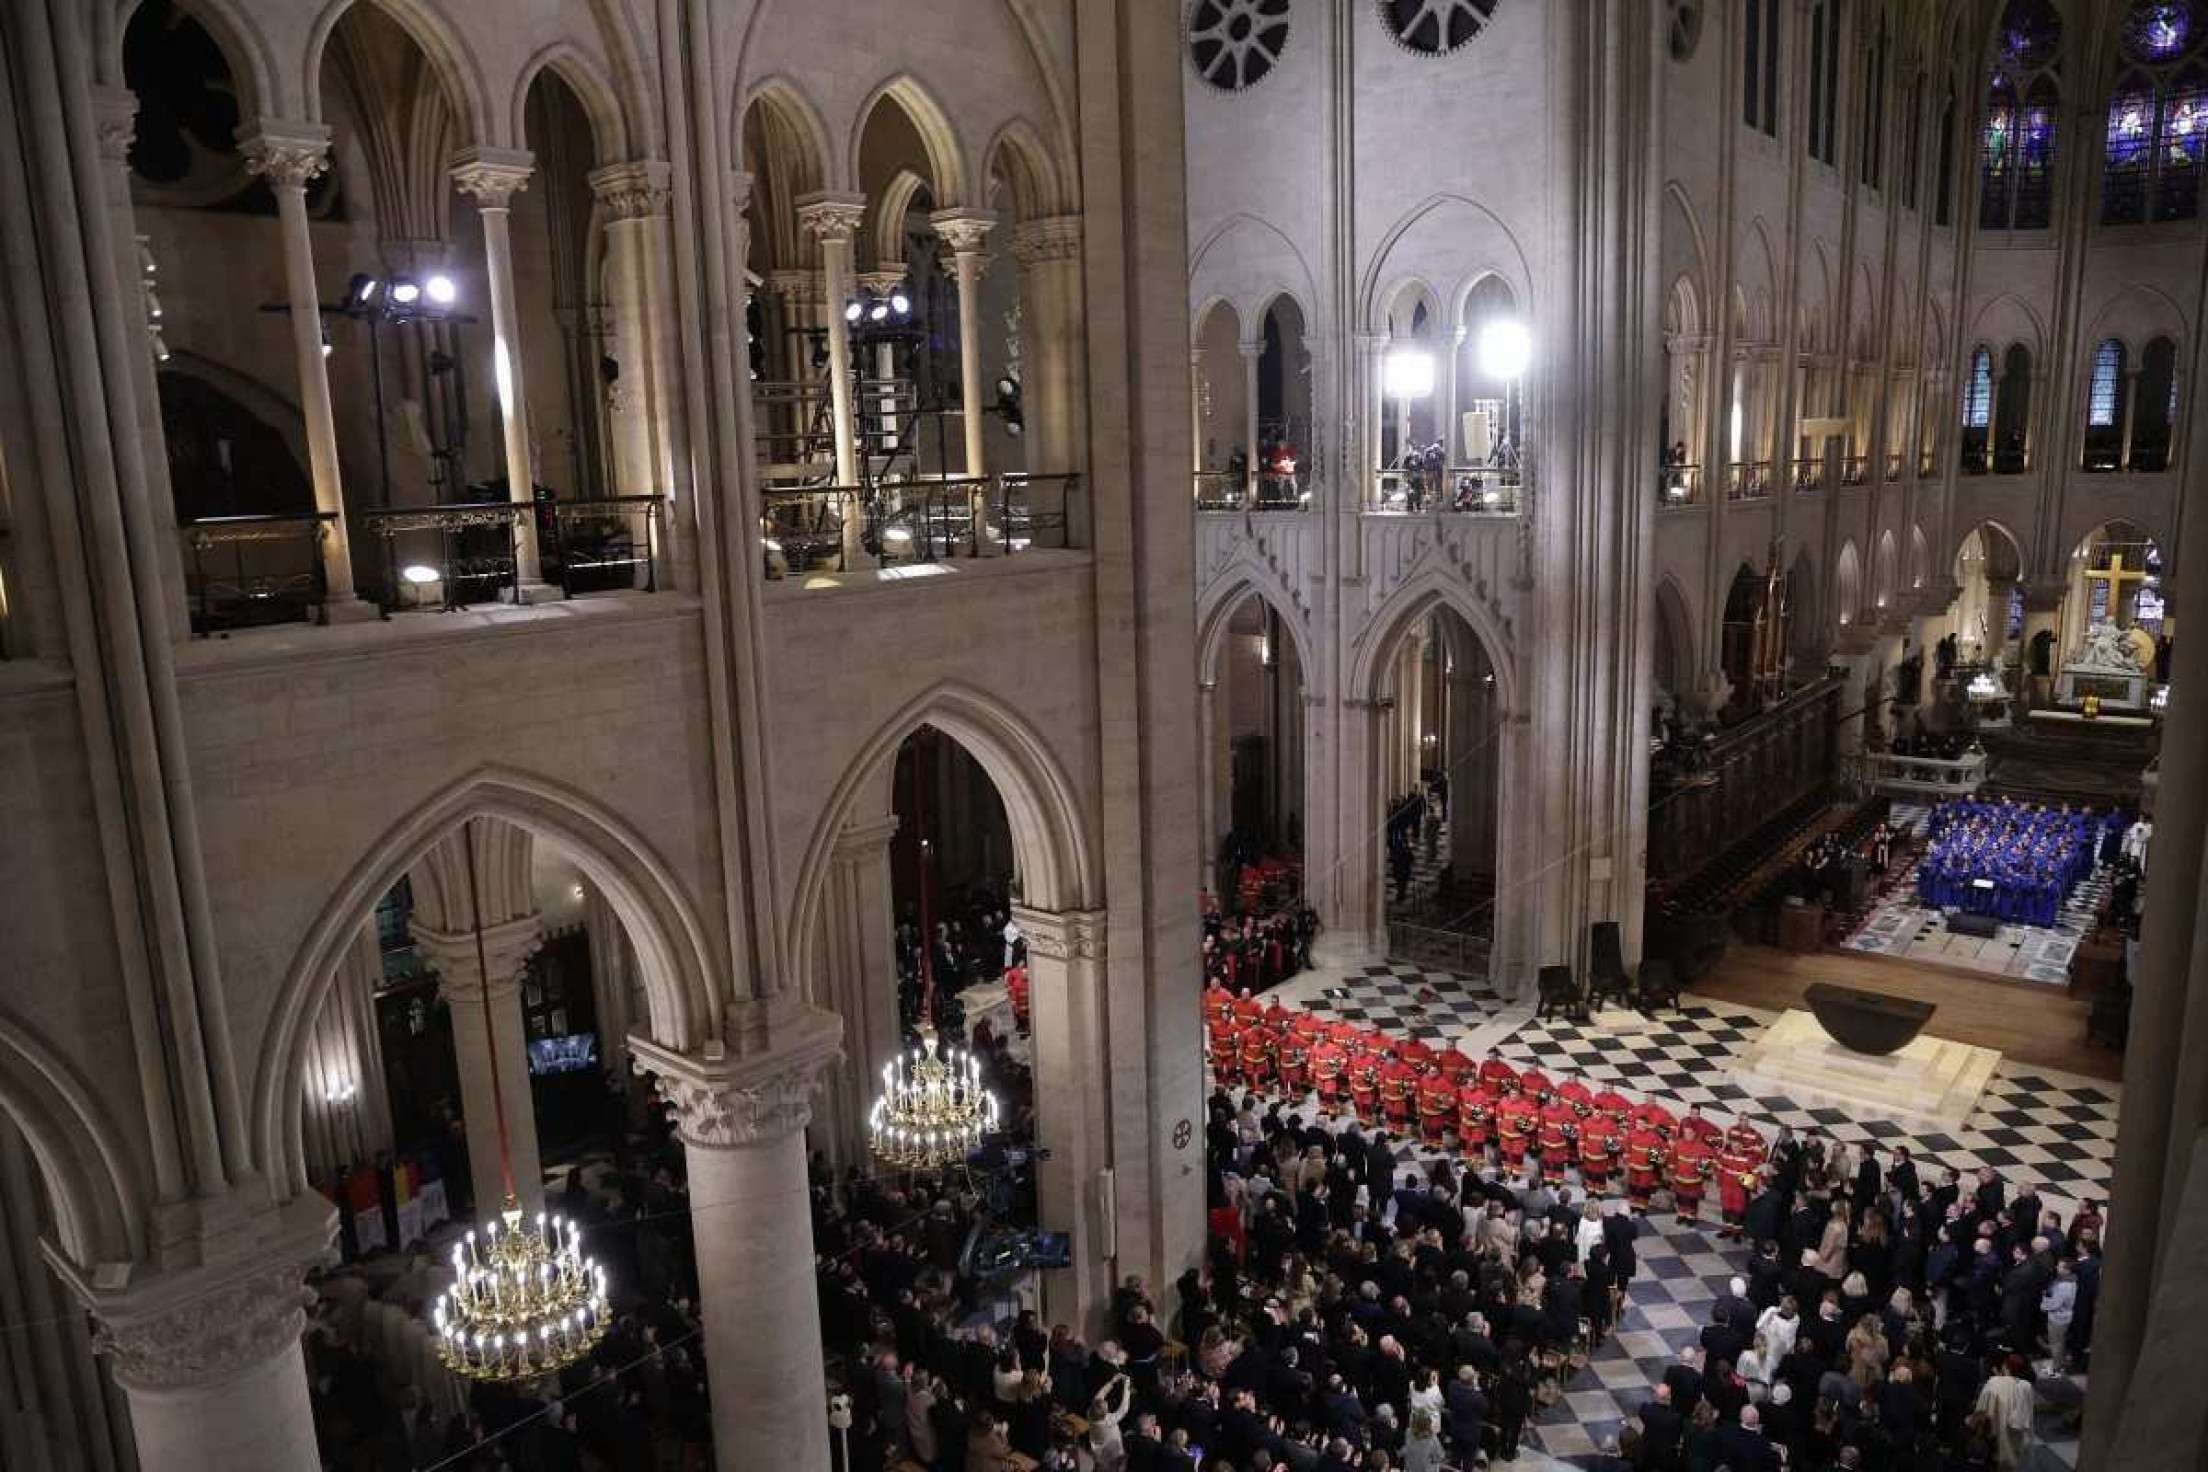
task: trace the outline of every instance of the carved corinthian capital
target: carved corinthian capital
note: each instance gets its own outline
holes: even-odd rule
[[[731,1148],[771,1142],[803,1129],[810,1120],[813,1094],[823,1085],[825,1071],[841,1058],[842,1020],[834,1014],[808,1009],[770,1028],[770,1044],[754,1053],[718,1058],[677,1052],[640,1038],[631,1038],[631,1056],[636,1069],[653,1075],[656,1092],[670,1108],[679,1134],[687,1144],[710,1148]]]
[[[503,209],[509,207],[511,196],[525,188],[533,172],[533,157],[528,151],[475,147],[454,155],[451,167],[451,177],[457,190],[475,200],[480,209]]]
[[[848,244],[853,241],[864,219],[866,208],[864,196],[823,192],[805,196],[798,201],[797,214],[801,225],[809,235],[824,244]]]
[[[613,219],[625,220],[646,218],[666,214],[671,196],[671,165],[659,160],[638,160],[608,165],[593,171],[587,176],[590,187]]]
[[[112,163],[125,164],[135,138],[135,123],[138,107],[137,95],[127,89],[97,86],[92,89],[92,105],[98,144],[102,158]]]
[[[988,235],[996,223],[995,213],[985,210],[966,208],[934,212],[929,219],[939,238],[957,254],[975,253],[983,250]]]
[[[1012,911],[1031,953],[1057,961],[1102,959],[1106,952],[1107,914],[1103,911],[1042,912],[1014,904]]]
[[[329,129],[319,124],[281,123],[263,118],[253,131],[239,139],[239,147],[249,169],[276,187],[301,188],[327,168],[329,160]]]
[[[96,1347],[111,1356],[115,1381],[133,1390],[213,1385],[253,1367],[301,1338],[314,1294],[303,1285],[305,1263],[267,1267],[227,1283],[211,1293],[140,1318],[101,1318]]]
[[[1023,265],[1078,259],[1082,237],[1080,217],[1072,215],[1063,215],[1027,221],[1015,227],[1012,245],[1014,258]]]

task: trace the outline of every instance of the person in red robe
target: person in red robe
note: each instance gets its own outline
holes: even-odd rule
[[[1618,1126],[1610,1116],[1596,1111],[1580,1123],[1578,1138],[1579,1164],[1582,1184],[1589,1193],[1608,1191],[1615,1165],[1620,1136]]]
[[[1252,1092],[1269,1093],[1273,1084],[1277,1063],[1278,1036],[1261,1024],[1244,1030],[1241,1046],[1241,1066],[1245,1083]]]
[[[1554,1184],[1562,1181],[1574,1158],[1579,1117],[1568,1102],[1560,1097],[1553,1097],[1540,1109],[1537,1138],[1541,1179],[1546,1183]]]
[[[1526,1155],[1536,1126],[1538,1111],[1534,1101],[1522,1092],[1501,1100],[1496,1106],[1495,1117],[1498,1148],[1505,1168],[1514,1173],[1523,1169]]]
[[[1667,1148],[1662,1136],[1644,1116],[1636,1118],[1627,1131],[1625,1148],[1626,1186],[1629,1203],[1638,1212],[1647,1213],[1652,1197],[1662,1180]]]
[[[1380,1115],[1379,1096],[1381,1073],[1391,1060],[1369,1040],[1353,1058],[1350,1070],[1350,1089],[1353,1106],[1359,1121],[1368,1126],[1378,1122]]]
[[[1530,1098],[1537,1108],[1546,1104],[1554,1092],[1554,1084],[1546,1074],[1530,1066],[1518,1074],[1518,1091]]]
[[[1418,1081],[1417,1104],[1422,1137],[1430,1144],[1441,1145],[1456,1116],[1456,1087],[1446,1075],[1437,1069],[1426,1074]]]
[[[1477,1070],[1480,1083],[1498,1102],[1503,1098],[1518,1091],[1518,1074],[1511,1066],[1497,1058],[1489,1057],[1480,1062]]]
[[[1278,1069],[1282,1097],[1293,1104],[1300,1102],[1310,1087],[1309,1061],[1311,1044],[1310,1036],[1298,1027],[1292,1026],[1279,1036]]]
[[[1415,1107],[1414,1095],[1418,1079],[1417,1071],[1398,1057],[1382,1070],[1380,1081],[1380,1101],[1388,1127],[1400,1133],[1411,1129]]]
[[[1321,1112],[1329,1118],[1337,1115],[1345,1102],[1350,1055],[1332,1035],[1325,1035],[1313,1047],[1310,1054],[1310,1069],[1318,1092]]]
[[[1461,1150],[1477,1164],[1485,1164],[1488,1160],[1493,1139],[1494,1113],[1499,1101],[1485,1084],[1469,1080],[1458,1087],[1458,1131]]]

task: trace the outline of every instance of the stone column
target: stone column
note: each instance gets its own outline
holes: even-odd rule
[[[592,391],[610,397],[616,494],[670,493],[675,483],[674,461],[682,430],[681,391],[674,367],[674,326],[670,297],[658,266],[666,254],[672,167],[662,160],[644,159],[605,165],[587,175],[604,220],[605,268],[620,377],[610,388],[593,378]],[[686,518],[672,518],[673,526],[686,525]]]
[[[839,1166],[867,1160],[866,1118],[881,1066],[903,1049],[895,948],[895,919],[889,848],[900,819],[893,814],[846,825],[836,840],[823,913],[821,1001],[843,1018],[847,1045],[844,1063],[833,1071],[821,1116],[831,1157]]]
[[[305,1271],[328,1252],[335,1223],[333,1207],[309,1192],[282,1211],[240,1224],[236,1249],[211,1264],[182,1270],[134,1272],[123,1289],[108,1289],[63,1261],[54,1264],[97,1320],[98,1346],[109,1358],[112,1380],[127,1398],[140,1472],[234,1472],[238,1469],[306,1469],[321,1466],[301,1340],[313,1294],[303,1286]]]
[[[484,927],[482,946],[489,977],[478,963],[476,937],[471,930],[439,931],[416,923],[411,930],[418,949],[439,978],[440,992],[449,1006],[460,1081],[476,1218],[486,1220],[501,1209],[507,1188],[498,1119],[503,1102],[513,1193],[525,1212],[541,1208],[544,1194],[520,992],[523,969],[543,940],[542,916],[532,914]],[[496,1052],[497,1092],[493,1091],[491,1065]]]
[[[2120,436],[2119,471],[2128,471],[2131,467],[2133,437],[2140,378],[2139,370],[2131,370],[2124,375]]]
[[[1213,867],[1222,830],[1218,815],[1217,686],[1217,679],[1200,679],[1198,694],[1199,749],[1198,754],[1199,787],[1198,812],[1201,826],[1198,847],[1199,889],[1210,890],[1215,882]],[[1227,901],[1226,895],[1217,895],[1223,907]]]
[[[627,1036],[637,1019],[630,1003],[636,975],[636,961],[625,930],[606,897],[594,882],[584,879],[584,924],[590,959],[602,1071],[617,1084],[628,1077]]]
[[[1261,339],[1254,341],[1243,341],[1238,344],[1244,367],[1246,483],[1241,489],[1245,504],[1255,505],[1261,476],[1259,391],[1260,367],[1264,345]]]
[[[523,509],[515,530],[516,572],[515,602],[543,601],[552,591],[543,583],[534,510],[535,482],[518,308],[514,287],[510,221],[510,197],[525,187],[532,172],[532,157],[527,151],[473,147],[456,158],[452,171],[453,186],[476,202],[484,236],[487,284],[493,331],[493,361],[511,503]]]
[[[1035,474],[1081,471],[1085,462],[1086,408],[1081,350],[1084,337],[1080,259],[1082,237],[1080,216],[1049,216],[1020,223],[1014,230],[1011,249],[1021,271],[1023,440],[1026,468]],[[1086,537],[1070,526],[1069,534],[1080,537],[1068,545],[1086,545]],[[1069,519],[1075,519],[1076,507],[1068,507]]]
[[[823,321],[827,336],[837,484],[846,487],[858,486],[860,477],[852,396],[850,341],[843,310],[855,287],[854,239],[865,212],[863,196],[824,193],[809,195],[799,202],[799,219],[804,229],[819,243],[823,267]],[[844,518],[846,552],[857,546],[859,518],[847,513]],[[847,566],[859,566],[858,560],[849,560]]]
[[[1456,464],[1462,460],[1459,426],[1459,384],[1462,347],[1468,336],[1468,328],[1458,326],[1442,334],[1443,353],[1438,389],[1437,420],[1438,437],[1443,445],[1445,464]]]
[[[336,514],[321,541],[327,616],[346,620],[373,617],[377,607],[361,601],[355,593],[310,226],[305,205],[305,186],[328,166],[329,129],[321,124],[285,123],[264,119],[239,143],[249,168],[267,180],[278,203],[288,310],[316,511]]]
[[[1191,347],[1190,402],[1193,452],[1192,471],[1200,475],[1206,468],[1204,459],[1205,425],[1203,389],[1206,354],[1201,347]]]
[[[1072,1267],[1043,1275],[1045,1318],[1077,1325],[1077,1332],[1098,1333],[1115,1278],[1112,1261],[1121,1224],[1108,1215],[1103,1181],[1110,1165],[1111,1124],[1107,1083],[1097,1065],[1106,1055],[1106,1019],[1103,987],[1106,917],[1103,912],[1048,913],[1014,905],[1013,914],[1028,942],[1036,1100],[1036,1144],[1050,1153],[1038,1166],[1038,1203],[1041,1228],[1071,1235]],[[1128,1224],[1129,1240],[1140,1241],[1146,1229]]]
[[[980,280],[988,264],[985,241],[996,220],[994,214],[983,209],[957,209],[937,212],[929,217],[940,239],[952,249],[959,306],[960,370],[965,474],[974,478],[986,473],[982,432],[984,396],[981,366]]]
[[[303,1151],[310,1178],[324,1181],[336,1167],[369,1158],[393,1145],[388,1093],[374,1017],[374,989],[381,976],[381,953],[372,921],[362,926],[341,961],[321,1007],[303,1075]]]
[[[653,1075],[685,1147],[717,1467],[724,1472],[747,1472],[762,1467],[825,1468],[831,1466],[804,1134],[811,1115],[811,1097],[839,1050],[841,1025],[831,1013],[811,1012],[791,1019],[775,1047],[753,1055],[709,1060],[638,1041],[636,1066]]]

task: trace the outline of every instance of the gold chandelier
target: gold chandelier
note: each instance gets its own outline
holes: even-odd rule
[[[918,1029],[921,1046],[884,1064],[881,1096],[872,1107],[869,1122],[873,1153],[887,1164],[909,1170],[929,1170],[961,1162],[999,1127],[998,1107],[994,1095],[982,1085],[979,1061],[972,1054],[955,1049],[939,1057],[936,1030],[924,1021]]]
[[[438,1354],[449,1370],[488,1382],[521,1380],[557,1371],[585,1355],[605,1334],[611,1315],[604,1269],[581,1253],[580,1233],[572,1222],[538,1213],[533,1224],[526,1221],[509,1196],[507,1211],[485,1225],[482,1243],[473,1229],[451,1252],[455,1283],[437,1302],[433,1315]]]
[[[538,1212],[532,1223],[524,1218],[514,1188],[510,1141],[499,1069],[471,824],[463,829],[484,1032],[489,1042],[491,1085],[505,1185],[504,1211],[477,1231],[471,1230],[452,1251],[453,1285],[434,1304],[432,1322],[439,1358],[453,1373],[488,1382],[520,1381],[556,1371],[584,1357],[606,1333],[611,1317],[605,1270],[581,1252],[581,1233],[571,1221]]]

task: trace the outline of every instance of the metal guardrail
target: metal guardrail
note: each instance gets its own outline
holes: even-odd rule
[[[491,600],[518,587],[518,541],[525,517],[533,518],[545,575],[567,598],[598,591],[657,591],[657,569],[663,494],[648,494],[571,500],[543,499],[527,506],[507,501],[485,501],[369,511],[359,517],[365,531],[382,541],[383,581],[379,604],[384,617],[403,608],[433,606],[446,610]],[[401,556],[402,538],[413,550]]]
[[[1658,504],[1664,508],[1677,508],[1701,504],[1703,496],[1703,478],[1701,465],[1692,461],[1665,465],[1659,469],[1657,483]]]
[[[657,556],[665,496],[646,494],[539,503],[540,526],[549,510],[552,530],[544,551],[546,577],[558,580],[566,598],[589,592],[620,590],[657,591]]]
[[[1766,499],[1771,493],[1771,462],[1762,460],[1730,462],[1726,468],[1726,498],[1730,503]]]
[[[813,571],[843,572],[956,559],[1015,555],[1034,548],[1063,548],[1073,545],[1080,477],[1073,473],[1006,473],[994,476],[890,482],[867,486],[821,486],[763,491],[761,536],[764,573],[771,580]]]
[[[1450,514],[1516,516],[1521,510],[1526,477],[1522,466],[1467,465],[1446,467],[1436,476],[1433,472],[1384,467],[1374,472],[1375,497],[1365,509],[1368,514]]]
[[[320,622],[327,591],[322,545],[339,515],[335,512],[313,511],[205,518],[182,523],[178,529],[191,560],[186,576],[192,633],[199,638],[230,630],[299,621]]]

